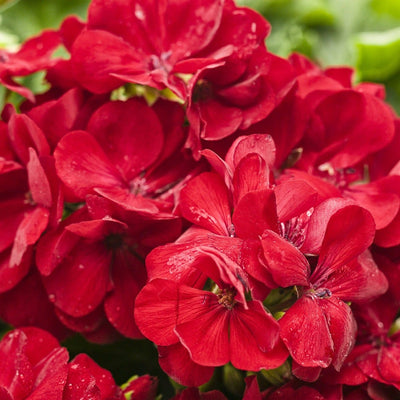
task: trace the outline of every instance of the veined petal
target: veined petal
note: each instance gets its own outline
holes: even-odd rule
[[[287,287],[295,285],[308,286],[309,284],[310,267],[308,262],[304,255],[295,247],[276,233],[267,229],[264,233],[261,241],[266,262],[266,266],[276,283],[282,287]]]
[[[211,231],[211,232],[225,236],[229,236],[229,228],[231,224],[230,209],[229,204],[228,193],[222,179],[217,174],[211,173],[204,173],[190,180],[187,185],[182,190],[180,196],[180,209],[184,217],[193,223]]]
[[[222,305],[218,303],[218,299],[215,294],[192,288],[181,286],[179,289],[178,316],[175,331],[181,342],[188,350],[193,361],[201,365],[208,366],[220,366],[225,364],[230,360],[229,337],[229,310]]]

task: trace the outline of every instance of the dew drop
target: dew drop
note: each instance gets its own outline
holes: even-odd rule
[[[48,297],[50,302],[54,303],[56,301],[56,297],[55,294],[49,294]]]

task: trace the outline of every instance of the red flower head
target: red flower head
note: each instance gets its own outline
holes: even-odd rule
[[[79,400],[85,398],[100,400],[120,400],[124,398],[121,391],[114,381],[110,373],[99,366],[85,354],[78,355],[72,361],[68,362],[69,357],[67,349],[61,347],[55,338],[45,331],[35,328],[23,328],[9,332],[4,336],[0,343],[1,366],[0,371],[0,398],[6,400],[22,400],[26,399],[37,400],[49,399],[70,400]]]
[[[105,3],[100,0],[95,0],[90,4],[87,27],[76,39],[71,51],[76,76],[84,87],[95,93],[104,93],[114,89],[126,82],[132,82],[150,86],[160,89],[169,88],[184,100],[186,96],[185,82],[177,75],[181,73],[194,74],[200,69],[218,62],[231,54],[249,52],[262,43],[269,30],[268,24],[258,15],[250,10],[236,7],[231,0],[161,1],[163,2],[136,0],[125,1],[115,0]],[[92,57],[86,57],[89,51]]]

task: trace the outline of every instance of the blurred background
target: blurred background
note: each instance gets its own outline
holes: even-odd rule
[[[281,56],[286,56],[294,51],[302,53],[316,61],[323,67],[330,65],[350,65],[356,68],[356,81],[371,81],[383,83],[387,89],[387,98],[399,114],[400,110],[400,0],[237,0],[237,3],[256,9],[268,19],[273,27],[267,42],[269,50]],[[90,0],[0,0],[0,47],[12,47],[46,27],[57,28],[67,14],[76,14],[85,20]]]

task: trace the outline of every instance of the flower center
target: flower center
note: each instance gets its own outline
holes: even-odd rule
[[[220,304],[227,308],[229,311],[233,308],[236,303],[235,297],[236,295],[236,290],[233,288],[229,288],[227,289],[221,289],[217,292],[218,302]]]
[[[120,248],[123,244],[123,237],[119,234],[109,234],[105,239],[105,246],[110,250],[115,250]]]

